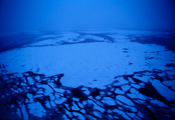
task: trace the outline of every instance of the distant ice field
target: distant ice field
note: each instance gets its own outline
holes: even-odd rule
[[[62,32],[39,34],[32,38],[32,42],[30,42],[14,49],[12,49],[0,53],[0,63],[7,66],[8,73],[18,72],[20,73],[28,71],[32,71],[50,76],[57,74],[64,73],[64,77],[61,79],[61,83],[65,86],[76,87],[83,85],[89,87],[95,87],[102,88],[107,85],[113,82],[115,76],[120,75],[127,74],[131,74],[136,71],[151,70],[155,69],[166,70],[174,70],[174,66],[167,67],[167,64],[174,64],[175,54],[173,50],[167,50],[167,47],[162,45],[162,43],[157,45],[153,43],[143,44],[142,42],[138,42],[138,39],[144,39],[145,36],[158,36],[158,38],[168,38],[169,33],[167,32],[162,33],[158,32],[148,31],[113,31],[108,32],[104,31],[100,32],[94,31],[78,31],[73,32]]]

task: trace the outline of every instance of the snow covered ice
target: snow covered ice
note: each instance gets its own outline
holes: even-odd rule
[[[1,88],[0,99],[1,107],[0,114],[2,119],[8,119],[10,114],[19,119],[77,119],[112,119],[150,119],[154,118],[159,119],[173,119],[175,112],[175,78],[174,74],[175,70],[175,52],[171,43],[164,44],[164,41],[170,42],[174,42],[172,36],[174,33],[169,32],[122,30],[117,30],[113,31],[72,31],[27,33],[10,35],[1,35],[0,39],[11,39],[12,42],[2,41],[0,52],[1,76],[0,86]],[[29,42],[23,42],[25,40]],[[151,43],[149,39],[152,39]]]

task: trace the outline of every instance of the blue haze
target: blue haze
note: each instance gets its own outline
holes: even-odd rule
[[[76,30],[99,29],[107,29],[111,28],[120,29],[158,29],[175,30],[175,0],[0,0],[0,32],[18,32],[48,30],[72,30],[72,29]]]

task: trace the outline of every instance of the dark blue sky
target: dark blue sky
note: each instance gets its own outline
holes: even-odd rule
[[[175,29],[175,0],[1,0],[0,26],[0,32],[8,32],[31,31],[46,30],[50,30],[85,29],[100,29],[113,28],[136,29]]]

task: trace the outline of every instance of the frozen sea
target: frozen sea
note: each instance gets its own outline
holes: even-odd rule
[[[163,119],[170,120],[175,118],[175,36],[175,32],[171,31],[121,30],[110,30],[106,31],[56,31],[34,32],[16,33],[0,34],[0,81],[0,108],[0,119],[8,119],[12,118],[19,119],[52,119],[99,120],[128,119],[126,120]]]

